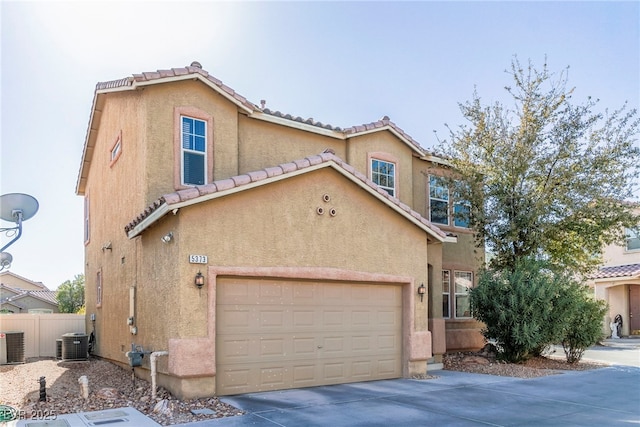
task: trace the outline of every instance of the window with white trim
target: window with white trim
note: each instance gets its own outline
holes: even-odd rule
[[[396,189],[395,182],[395,164],[393,163],[377,159],[371,159],[371,180],[392,196],[395,196]]]
[[[444,178],[430,175],[429,182],[429,206],[430,222],[438,224],[449,225],[449,190]]]
[[[470,297],[469,292],[473,285],[473,276],[472,272],[464,271],[454,271],[455,295],[455,318],[471,318]]]
[[[448,270],[442,270],[442,287],[443,293],[442,300],[443,314],[443,318],[450,318],[450,284],[451,286],[450,271]]]
[[[627,251],[633,251],[640,250],[640,231],[634,230],[627,228],[626,230],[625,228],[626,248]]]
[[[185,116],[181,116],[181,176],[183,185],[203,185],[206,183],[207,169],[207,124],[205,121]]]
[[[456,227],[469,228],[469,220],[471,209],[471,205],[469,201],[464,199],[456,191],[452,196],[449,187],[449,183],[446,178],[433,175],[429,175],[429,189],[428,206],[429,218],[432,223],[448,226],[452,225]]]
[[[110,160],[111,164],[115,163],[115,162],[119,157],[121,153],[121,140],[122,139],[118,138],[112,148],[110,154]]]

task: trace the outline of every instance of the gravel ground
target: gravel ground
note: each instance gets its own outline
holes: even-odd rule
[[[32,359],[25,364],[0,366],[0,403],[22,410],[27,417],[31,414],[47,414],[51,416],[88,411],[94,411],[129,406],[135,408],[164,426],[216,418],[241,415],[243,411],[221,402],[215,397],[182,401],[174,397],[162,387],[158,387],[156,400],[150,398],[150,383],[138,378],[133,381],[131,372],[107,361],[97,359],[75,362],[63,362],[51,359]],[[443,359],[444,369],[475,373],[528,378],[557,374],[564,370],[579,370],[599,368],[604,365],[589,363],[569,364],[558,358],[538,357],[521,364],[512,364],[496,361],[495,354],[487,351],[446,354]],[[88,378],[90,394],[87,400],[81,397],[79,379],[83,374]],[[45,376],[47,401],[39,402],[39,379]],[[190,410],[210,409],[212,414],[193,414]],[[422,379],[436,378],[438,374],[418,376]]]
[[[216,397],[182,401],[175,398],[164,388],[158,387],[155,400],[151,400],[150,383],[137,377],[133,382],[131,372],[112,363],[98,359],[91,359],[87,361],[62,362],[54,359],[34,359],[25,364],[0,366],[0,403],[23,411],[27,418],[32,414],[45,414],[49,416],[130,406],[135,408],[163,426],[243,414],[243,411],[221,402]],[[89,387],[89,396],[87,400],[81,397],[78,379],[83,375],[87,376]],[[39,379],[41,375],[45,377],[47,402],[39,402]],[[191,409],[211,409],[212,414],[192,414]]]
[[[557,374],[567,370],[586,370],[600,368],[608,365],[595,363],[580,362],[573,364],[568,364],[563,356],[541,357],[534,357],[520,364],[508,363],[502,361],[496,360],[495,352],[484,350],[476,352],[464,352],[452,353],[444,355],[443,360],[444,369],[449,370],[466,372],[523,378],[532,378]]]

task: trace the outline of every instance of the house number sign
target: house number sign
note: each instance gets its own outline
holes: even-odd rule
[[[190,263],[199,264],[207,264],[208,262],[208,257],[205,255],[189,255],[189,261]]]

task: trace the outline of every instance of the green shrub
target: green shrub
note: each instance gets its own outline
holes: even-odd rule
[[[587,290],[568,275],[550,270],[543,262],[525,259],[517,263],[514,270],[486,270],[480,273],[478,286],[470,291],[470,299],[473,316],[484,323],[483,336],[489,341],[494,341],[502,359],[512,362],[520,362],[539,355],[549,346],[556,343],[563,343],[569,362],[579,360],[584,350],[598,340],[596,332],[600,330],[603,314],[603,304],[590,299]]]
[[[576,285],[567,290],[574,302],[572,312],[565,324],[565,330],[563,332],[562,344],[568,364],[579,362],[587,348],[596,343],[603,337],[602,326],[602,320],[607,310],[607,306],[605,302],[600,300],[595,300],[586,288],[580,285]]]

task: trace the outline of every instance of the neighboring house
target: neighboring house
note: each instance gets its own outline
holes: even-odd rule
[[[45,285],[40,282],[35,282],[7,271],[0,273],[0,312],[5,313],[55,313],[59,312],[56,297],[56,292],[48,289]]]
[[[609,310],[604,320],[604,328],[606,335],[611,336],[610,323],[614,321],[617,315],[621,315],[623,321],[621,335],[640,335],[640,235],[637,229],[625,229],[626,240],[624,245],[611,245],[605,248],[603,256],[604,264],[589,280],[589,285],[594,288],[596,297],[607,302],[609,306]]]
[[[253,104],[193,63],[189,67],[151,72],[96,85],[76,191],[85,201],[85,261],[87,329],[96,331],[95,355],[123,364],[129,363],[125,353],[135,345],[149,351],[168,351],[168,358],[160,358],[158,382],[180,397],[209,396],[409,376],[426,372],[428,362],[439,362],[446,350],[482,348],[480,325],[469,316],[468,290],[483,259],[464,220],[453,215],[466,209],[464,201],[454,199],[441,178],[450,172],[444,160],[428,152],[387,117],[373,123],[343,129],[311,120],[306,120]],[[147,362],[136,374],[149,376]]]

